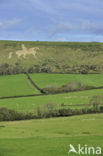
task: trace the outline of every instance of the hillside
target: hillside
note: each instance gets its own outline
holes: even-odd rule
[[[36,72],[59,72],[66,73],[64,72],[71,73],[94,73],[103,72],[103,64],[102,66],[103,58],[103,43],[89,42],[90,43],[84,42],[43,42],[35,41],[37,42],[30,41],[32,42],[20,41],[0,41],[0,74],[20,73],[24,71],[27,71],[31,73]]]

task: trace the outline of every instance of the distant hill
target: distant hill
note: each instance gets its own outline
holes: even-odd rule
[[[36,42],[30,41],[0,41],[0,74],[6,74],[17,73],[25,71],[31,72],[61,72],[66,73],[64,72],[71,73],[90,73],[103,72],[103,43],[91,42],[44,42],[34,41]]]

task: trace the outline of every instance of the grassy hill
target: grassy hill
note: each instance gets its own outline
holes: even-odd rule
[[[85,74],[88,73],[103,73],[103,67],[102,63],[103,57],[103,43],[89,43],[55,42],[36,42],[4,41],[0,41],[0,75],[21,73],[24,72],[34,73],[36,74],[24,74],[12,75],[0,76],[0,107],[1,111],[0,118],[4,120],[2,110],[5,118],[5,114],[10,117],[5,108],[12,109],[11,112],[16,116],[17,114],[13,109],[24,114],[28,112],[29,116],[33,112],[35,112],[37,108],[44,108],[48,106],[45,104],[55,104],[58,108],[71,109],[78,109],[86,108],[86,109],[91,107],[90,103],[91,99],[95,96],[101,98],[103,94],[103,88],[80,91],[57,94],[52,95],[52,94],[47,95],[40,93],[38,87],[43,88],[47,86],[54,85],[60,87],[71,82],[75,82],[80,81],[85,85],[98,87],[103,86],[103,74]],[[35,155],[40,156],[59,156],[68,155],[69,144],[73,144],[76,148],[78,144],[92,146],[94,147],[99,146],[103,149],[103,113],[99,114],[91,114],[78,116],[68,117],[60,117],[56,118],[31,120],[28,121],[0,122],[0,156],[33,156]],[[100,100],[99,106],[103,106]],[[62,72],[59,74],[51,72]],[[72,73],[74,74],[62,74],[63,73]],[[31,75],[29,80],[28,75]],[[96,105],[99,103],[96,101]],[[42,72],[40,73],[35,73],[36,72]],[[83,74],[76,74],[81,73]]]
[[[82,145],[95,146],[93,147],[100,146],[103,150],[103,113],[101,114],[93,114],[70,117],[43,119],[25,121],[11,122],[0,122],[0,155],[3,156],[24,156],[28,155],[33,156],[33,155],[48,156],[59,156],[68,155],[69,144],[73,144],[76,148],[78,143]],[[14,74],[24,72],[26,71],[31,73],[38,72],[43,72],[47,73],[51,72],[74,73],[97,73],[103,71],[102,63],[103,57],[103,43],[86,43],[46,42],[27,42],[5,41],[0,41],[0,75],[9,74]],[[14,75],[0,76],[0,97],[9,97],[11,98],[0,99],[0,108],[4,107],[24,113],[28,112],[29,114],[36,111],[37,107],[46,107],[46,104],[53,104],[57,105],[61,109],[67,109],[69,108],[74,109],[91,108],[86,104],[89,104],[93,96],[103,96],[103,89],[94,89],[82,91],[65,93],[52,95],[44,95],[36,96],[29,97],[27,95],[36,94],[40,94],[39,90],[36,89],[27,77],[27,74],[20,74],[18,75]],[[86,85],[100,87],[98,86],[103,86],[103,74],[89,74],[85,75],[81,74],[52,74],[36,73],[34,74],[29,74],[32,80],[38,87],[43,88],[43,87],[55,84],[59,87],[68,83],[72,81],[75,82],[80,81]],[[26,95],[27,97],[20,97],[22,95]],[[9,96],[20,96],[15,98]],[[5,108],[4,111],[5,114]],[[1,116],[2,119],[2,113]]]
[[[103,70],[102,59],[103,61],[103,43],[89,42],[39,42],[40,41],[35,42],[31,41],[32,42],[20,41],[0,41],[0,69],[4,69],[9,73],[16,73],[16,71],[21,72],[21,71],[38,72],[61,72],[76,73],[85,71],[88,72],[102,72]]]

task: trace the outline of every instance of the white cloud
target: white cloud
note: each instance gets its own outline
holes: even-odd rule
[[[65,37],[61,37],[57,39],[57,41],[61,41],[64,42],[69,40]]]
[[[12,19],[14,20],[10,20],[0,21],[0,29],[7,29],[8,28],[17,26],[21,21],[21,19]]]

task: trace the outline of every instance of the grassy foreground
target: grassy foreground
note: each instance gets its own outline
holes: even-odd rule
[[[29,156],[27,155],[33,156],[37,155],[38,156],[68,156],[69,144],[73,144],[76,148],[78,144],[92,146],[99,146],[103,149],[103,114],[93,114],[91,115],[87,115],[63,118],[44,119],[40,120],[35,120],[16,122],[1,122],[0,125],[0,156]],[[72,155],[74,154],[69,154]]]

